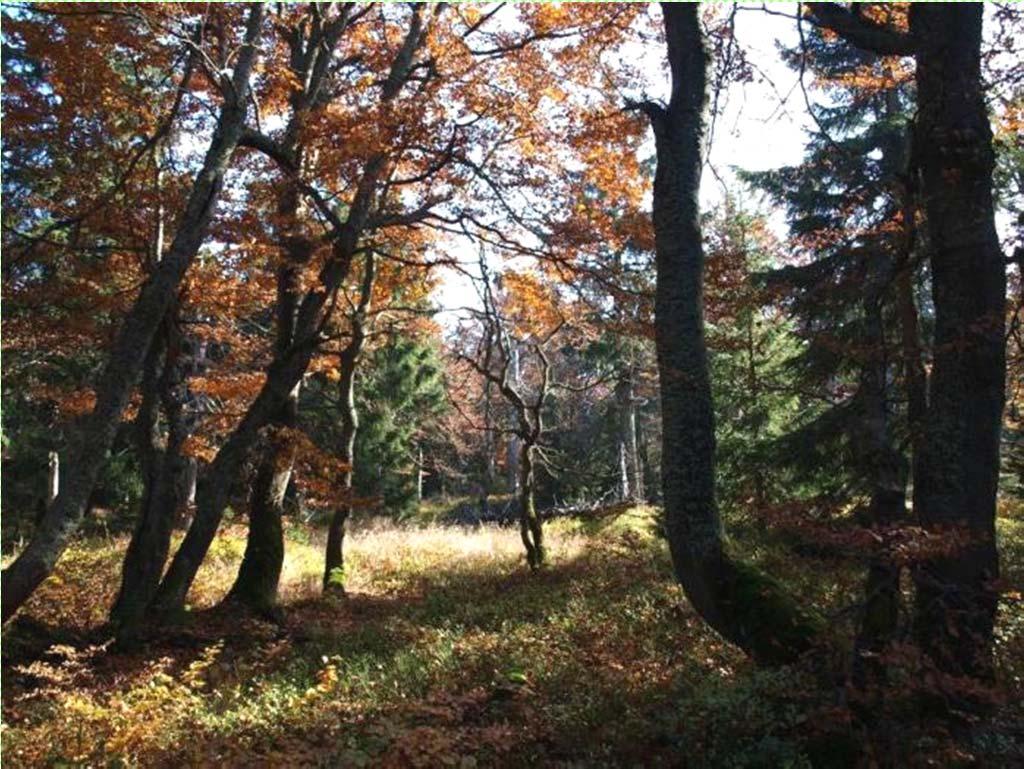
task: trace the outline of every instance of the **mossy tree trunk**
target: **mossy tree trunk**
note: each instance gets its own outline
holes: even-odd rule
[[[708,59],[696,4],[662,4],[672,81],[671,96],[666,107],[649,102],[637,106],[649,116],[655,135],[657,156],[653,209],[657,273],[655,322],[663,427],[662,484],[668,539],[676,574],[695,609],[713,628],[764,665],[791,661],[810,647],[819,629],[817,622],[776,584],[750,567],[733,561],[724,551],[715,491],[715,424],[703,320],[703,252],[698,203],[701,170]]]

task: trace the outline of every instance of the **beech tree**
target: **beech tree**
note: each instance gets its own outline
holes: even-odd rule
[[[655,317],[662,416],[662,485],[668,538],[676,573],[694,607],[715,630],[766,665],[790,661],[809,648],[819,630],[816,621],[774,582],[726,554],[715,492],[715,425],[704,326],[703,301],[704,260],[698,199],[702,164],[707,78],[707,53],[696,4],[662,4],[672,86],[669,101],[665,106],[649,101],[636,105],[650,120],[657,148],[657,168],[654,184],[653,216],[657,275]]]
[[[560,318],[547,329],[535,332],[526,329],[525,338],[520,338],[521,330],[511,328],[509,314],[516,309],[509,306],[510,293],[497,297],[483,256],[481,256],[481,281],[480,296],[482,307],[472,313],[479,326],[475,350],[458,350],[456,356],[471,366],[485,381],[484,387],[492,386],[511,408],[513,424],[507,431],[518,439],[518,467],[519,527],[529,567],[533,570],[541,569],[546,559],[542,520],[536,506],[535,493],[537,464],[543,462],[544,414],[552,387],[551,361],[545,348],[564,323]],[[534,360],[537,380],[530,386],[526,386],[524,351]],[[535,297],[527,297],[528,305],[535,311],[540,309]],[[484,429],[493,434],[494,428],[485,424]],[[540,316],[550,316],[550,310]]]
[[[254,3],[248,10],[233,71],[228,76],[226,68],[209,74],[224,98],[215,131],[170,246],[139,295],[121,326],[96,389],[96,404],[77,431],[67,451],[61,491],[45,515],[30,544],[4,572],[2,595],[2,617],[5,622],[50,572],[78,526],[101,465],[109,449],[155,333],[166,316],[180,282],[206,236],[229,161],[240,140],[248,105],[249,79],[257,55],[264,7]]]

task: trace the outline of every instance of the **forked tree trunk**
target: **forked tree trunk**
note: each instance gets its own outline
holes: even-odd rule
[[[143,398],[136,424],[138,448],[143,477],[144,489],[138,523],[125,555],[119,593],[111,612],[111,619],[118,627],[117,635],[119,643],[131,643],[137,640],[148,603],[155,594],[168,556],[174,520],[182,501],[182,478],[186,468],[186,461],[181,452],[187,435],[182,403],[179,339],[169,320],[167,329],[155,342],[147,360],[143,381]],[[168,426],[166,440],[161,436],[158,426],[159,408],[164,412]]]
[[[121,327],[96,390],[96,406],[74,435],[66,451],[66,472],[60,494],[48,510],[29,545],[2,575],[2,622],[7,620],[49,574],[81,522],[89,496],[108,453],[153,338],[177,294],[180,283],[205,238],[222,187],[224,174],[241,136],[248,104],[249,76],[255,59],[264,9],[262,4],[251,4],[244,38],[207,155],[195,179],[169,251],[146,283]]]
[[[173,618],[183,611],[188,591],[217,531],[230,498],[232,481],[237,478],[246,459],[260,432],[284,408],[302,377],[312,356],[313,343],[296,345],[286,357],[271,364],[263,387],[239,424],[219,450],[198,484],[195,516],[170,565],[150,606],[150,612],[155,615]]]
[[[913,5],[910,12],[910,29],[917,43],[918,112],[915,145],[922,178],[921,190],[927,222],[935,316],[934,349],[928,409],[915,497],[922,524],[938,534],[957,526],[971,539],[951,555],[926,562],[916,572],[916,633],[919,642],[944,670],[988,678],[992,672],[993,629],[998,600],[999,564],[995,538],[996,499],[1005,379],[1005,264],[995,229],[992,189],[994,158],[991,132],[983,95],[980,67],[983,7],[975,4],[942,3]]]
[[[703,321],[703,254],[698,203],[704,123],[707,57],[696,4],[662,4],[673,88],[667,109],[651,103],[642,105],[654,128],[657,156],[653,209],[657,273],[655,321],[663,426],[662,479],[667,532],[676,574],[693,606],[713,628],[763,664],[787,663],[809,648],[818,631],[818,623],[773,582],[750,567],[733,561],[723,550],[722,532],[715,494],[715,425]]]

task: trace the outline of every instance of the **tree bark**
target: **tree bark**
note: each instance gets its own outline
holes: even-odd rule
[[[186,460],[181,453],[187,434],[183,410],[181,371],[179,366],[180,340],[173,324],[172,313],[161,336],[155,340],[147,361],[143,379],[143,398],[136,424],[138,450],[142,469],[144,489],[138,523],[128,547],[122,567],[121,588],[111,612],[111,619],[118,627],[118,643],[132,643],[138,639],[145,610],[156,591],[167,559],[175,516],[181,505]],[[158,429],[159,411],[162,407],[168,426],[168,432],[165,440]]]
[[[999,575],[995,528],[1001,425],[1005,394],[1005,266],[995,229],[992,184],[994,161],[991,132],[983,96],[980,67],[983,8],[979,5],[946,3],[911,6],[910,30],[917,43],[918,113],[914,145],[922,179],[921,192],[926,215],[935,315],[934,353],[916,496],[920,521],[930,530],[941,534],[959,527],[970,539],[949,556],[929,560],[916,570],[916,635],[921,646],[948,672],[985,677],[992,675],[993,629],[998,600],[995,583]]]
[[[72,439],[66,453],[65,483],[29,545],[2,575],[2,622],[7,620],[49,574],[80,524],[88,498],[112,443],[128,400],[140,373],[151,342],[174,299],[182,279],[207,234],[223,182],[224,173],[241,136],[248,102],[249,77],[256,55],[264,9],[262,4],[251,4],[244,39],[231,80],[225,84],[225,98],[211,143],[200,171],[195,179],[170,249],[138,297],[120,329],[96,390],[96,405]]]
[[[905,518],[906,489],[908,469],[905,457],[893,444],[888,405],[888,364],[885,353],[886,344],[883,319],[884,293],[891,276],[891,260],[883,253],[871,258],[875,264],[869,264],[863,306],[866,332],[864,342],[868,357],[862,366],[860,387],[857,395],[860,405],[859,435],[854,435],[854,443],[865,464],[864,470],[871,487],[870,501],[865,521],[868,526],[883,528],[894,526]],[[902,601],[899,588],[900,568],[884,553],[870,559],[865,587],[865,599],[856,641],[853,670],[856,679],[863,679],[870,660],[895,638]]]
[[[546,561],[546,552],[544,542],[542,521],[536,510],[534,490],[535,485],[534,462],[534,443],[524,439],[520,453],[520,533],[527,555],[527,562],[530,568],[535,571],[541,568]]]
[[[323,591],[344,594],[344,543],[346,523],[351,513],[351,498],[353,487],[353,462],[356,437],[359,425],[358,413],[355,402],[355,375],[357,355],[342,355],[342,367],[340,383],[340,399],[342,406],[341,461],[346,463],[347,469],[343,471],[341,481],[343,502],[334,509],[329,527],[325,555],[325,567],[323,577]]]
[[[277,598],[284,557],[284,543],[282,517],[285,494],[293,468],[294,451],[287,436],[273,435],[258,468],[250,499],[249,528],[243,559],[234,584],[227,596],[227,602],[237,602],[260,617],[278,619]],[[277,424],[283,426],[290,420],[281,420]]]
[[[706,96],[707,56],[696,5],[662,3],[672,81],[671,97],[666,108],[650,103],[641,105],[650,119],[655,133],[657,156],[653,209],[657,273],[655,320],[663,427],[662,480],[668,539],[676,573],[693,606],[712,627],[762,664],[785,663],[807,650],[818,630],[817,623],[774,583],[752,569],[729,558],[723,549],[721,525],[715,495],[715,425],[703,319],[703,253],[698,204]]]
[[[625,368],[616,387],[619,423],[620,473],[620,495],[623,500],[642,501],[644,497],[642,470],[637,439],[636,408],[632,366]]]

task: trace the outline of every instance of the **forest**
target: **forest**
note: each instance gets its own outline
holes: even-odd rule
[[[1010,3],[945,2],[481,3],[33,3],[2,3],[2,519],[2,764],[12,767],[598,767],[769,768],[1024,767],[1024,8]]]

